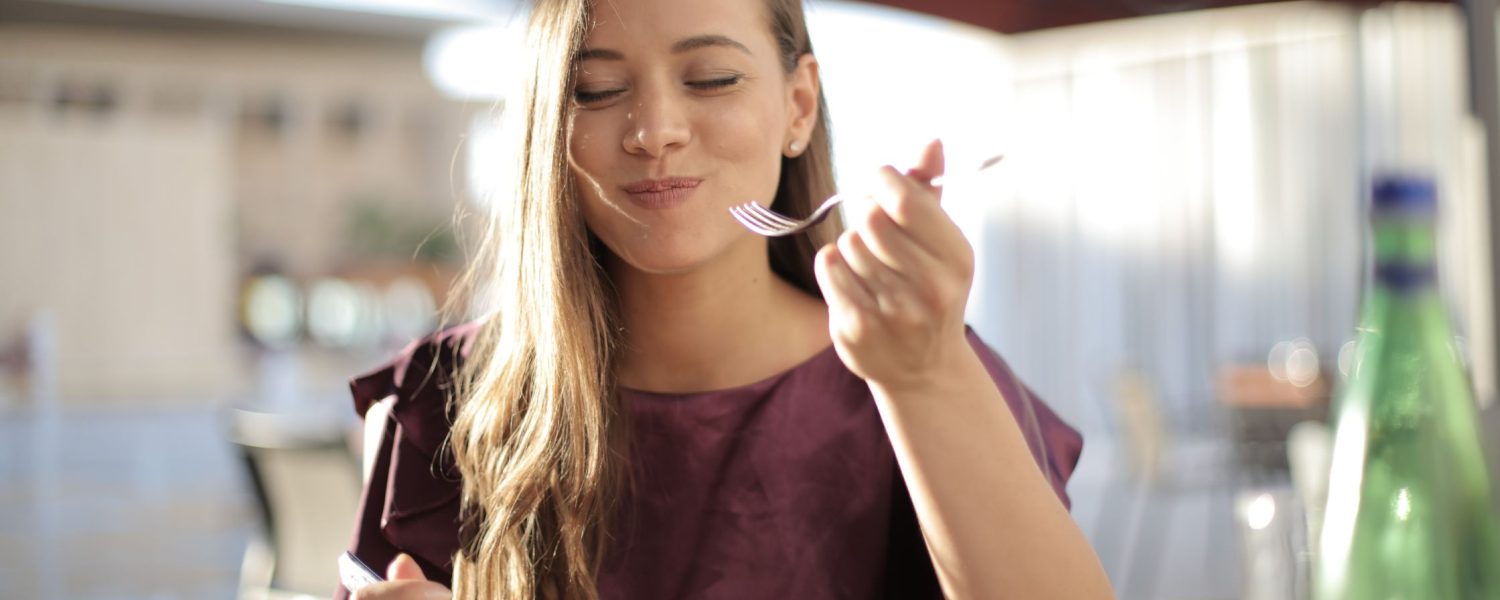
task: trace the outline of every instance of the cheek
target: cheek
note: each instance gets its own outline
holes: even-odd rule
[[[722,162],[731,166],[729,180],[734,184],[727,190],[733,197],[724,199],[728,205],[753,200],[769,202],[774,195],[780,174],[781,158],[782,117],[769,102],[762,101],[754,104],[749,103],[707,113],[700,125],[705,144]]]
[[[599,173],[604,152],[607,148],[606,137],[600,129],[604,124],[598,118],[580,116],[574,118],[568,140],[568,158],[570,163],[590,173]]]
[[[590,212],[603,202],[601,186],[606,183],[602,179],[609,171],[609,161],[613,159],[610,153],[611,149],[607,136],[600,131],[600,127],[607,124],[596,118],[586,118],[581,116],[575,118],[568,140],[567,159],[570,174],[584,210],[586,217],[591,217]]]
[[[580,211],[585,224],[589,229],[602,237],[613,237],[615,229],[625,225],[631,219],[606,199],[601,187],[602,183],[591,174],[580,169],[580,165],[575,164],[570,170],[574,188]]]
[[[708,113],[702,126],[720,148],[732,148],[744,158],[763,158],[769,155],[779,155],[779,140],[781,136],[781,116],[769,103],[763,101],[754,103],[748,102]]]

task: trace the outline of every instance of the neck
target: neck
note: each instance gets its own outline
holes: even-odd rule
[[[661,274],[640,272],[612,255],[608,260],[609,270],[618,291],[625,331],[617,365],[620,385],[631,389],[676,393],[723,389],[752,383],[784,371],[826,348],[829,341],[824,303],[779,278],[770,269],[763,239],[750,239],[708,263],[685,273]]]

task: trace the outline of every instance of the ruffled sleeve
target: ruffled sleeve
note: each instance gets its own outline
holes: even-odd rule
[[[453,385],[453,374],[469,351],[480,326],[476,322],[455,327],[413,342],[387,363],[350,381],[355,410],[363,417],[375,403],[393,397],[389,417],[364,490],[349,549],[371,568],[380,571],[402,551],[412,556],[431,580],[447,584],[451,581],[452,557],[459,545],[459,506],[460,480],[450,455],[442,449],[449,432],[448,395]],[[344,600],[349,593],[339,585],[334,598]]]
[[[967,338],[1007,402],[1019,425],[1038,464],[1065,506],[1072,507],[1066,491],[1066,485],[1080,459],[1083,443],[1082,435],[1063,421],[1028,387],[1018,379],[1005,361],[970,328]]]

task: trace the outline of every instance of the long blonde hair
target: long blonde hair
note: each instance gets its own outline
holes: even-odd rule
[[[449,409],[454,418],[448,445],[462,478],[462,544],[454,559],[454,592],[456,598],[597,598],[596,577],[607,546],[609,523],[629,487],[627,426],[616,396],[613,362],[619,328],[617,303],[600,259],[603,248],[585,226],[567,162],[568,125],[572,107],[574,61],[585,36],[591,0],[538,0],[532,8],[527,36],[527,77],[506,110],[515,163],[513,196],[496,200],[474,256],[452,295],[491,307],[456,378]],[[818,121],[802,156],[782,160],[782,175],[772,207],[786,215],[803,216],[835,190],[826,109],[820,93]],[[838,235],[838,219],[828,219],[825,226],[802,235],[770,240],[769,258],[774,273],[810,294],[820,295],[811,269],[816,250]],[[787,73],[812,50],[799,0],[767,0],[771,28]]]

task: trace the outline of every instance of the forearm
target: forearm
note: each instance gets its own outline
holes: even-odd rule
[[[916,386],[893,388],[871,381],[871,387],[894,449],[945,594],[953,598],[1113,598],[1108,581],[1094,553],[1035,462],[1015,418],[977,356],[966,350],[944,374]]]

